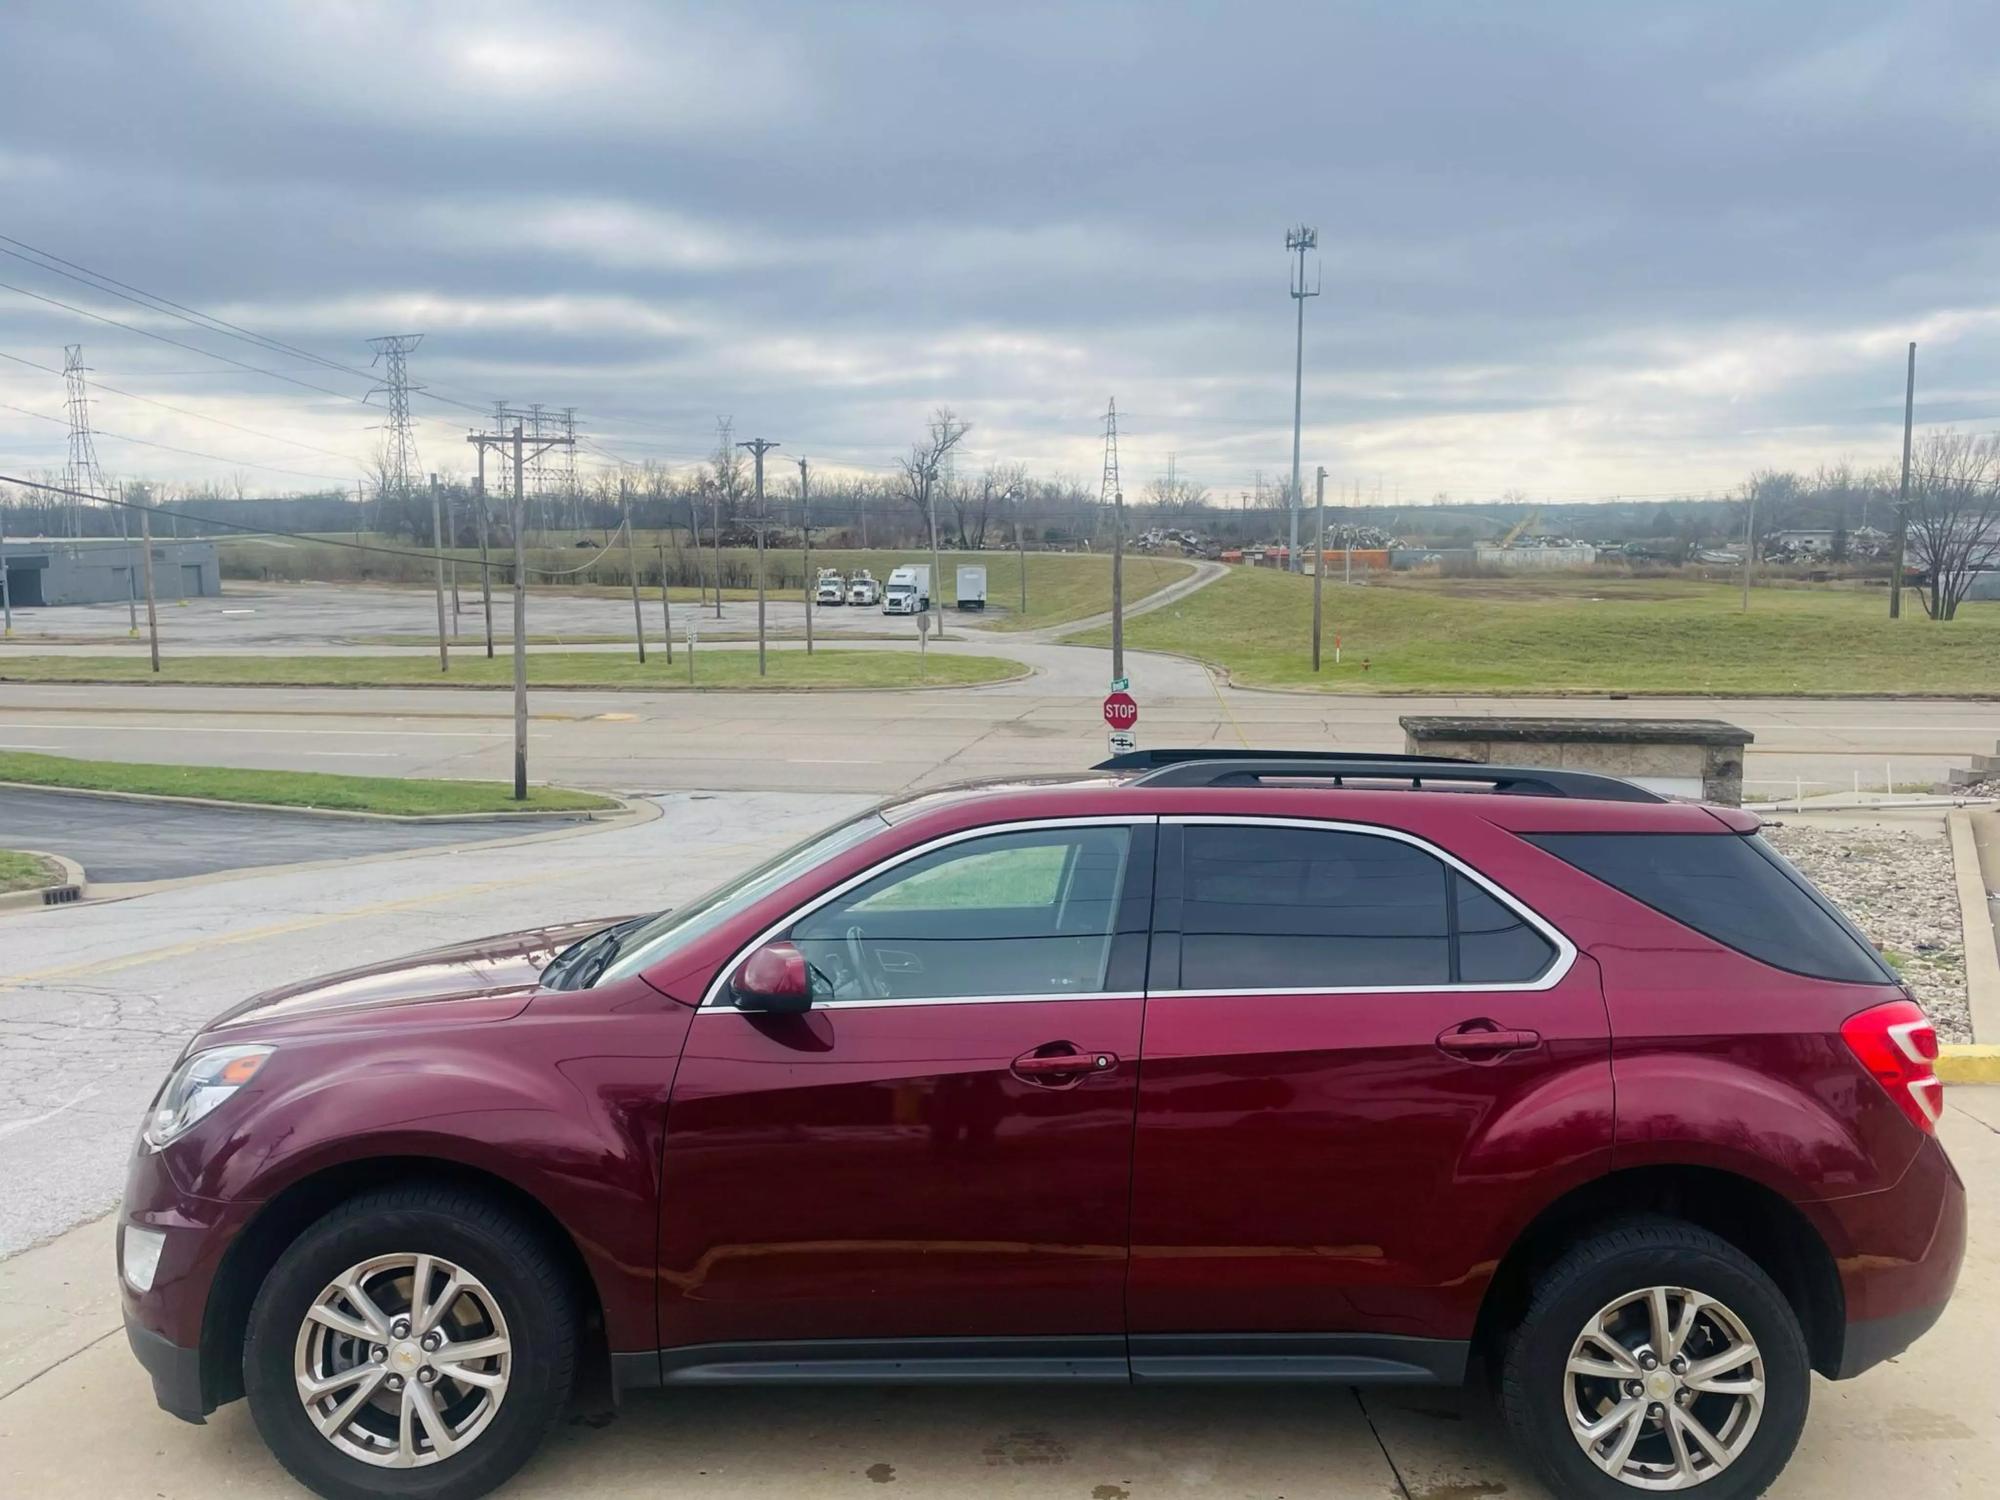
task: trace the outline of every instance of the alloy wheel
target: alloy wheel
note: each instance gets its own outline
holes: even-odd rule
[[[363,1462],[389,1468],[419,1468],[442,1461],[473,1443],[491,1422],[508,1390],[512,1351],[505,1318],[494,1295],[467,1270],[432,1254],[410,1253],[375,1256],[348,1269],[325,1286],[309,1307],[295,1340],[294,1373],[298,1396],[315,1428],[337,1449]]]
[[[1634,1489],[1657,1491],[1691,1490],[1723,1472],[1749,1448],[1762,1415],[1766,1396],[1764,1361],[1743,1320],[1724,1304],[1691,1288],[1655,1286],[1626,1294],[1601,1308],[1575,1339],[1564,1372],[1564,1402],[1574,1439],[1600,1470]]]

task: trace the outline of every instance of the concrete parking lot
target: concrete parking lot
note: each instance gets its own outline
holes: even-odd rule
[[[1519,1469],[1481,1391],[1362,1391],[1334,1387],[1096,1388],[1068,1389],[703,1389],[632,1396],[610,1426],[571,1423],[504,1493],[525,1500],[589,1494],[613,1500],[684,1496],[718,1500],[875,1495],[1062,1497],[1066,1500],[1277,1500],[1545,1500],[1547,1492]],[[212,1496],[279,1497],[303,1494],[267,1454],[241,1402],[193,1428],[159,1412],[119,1330],[108,1219],[0,1266],[0,1440],[9,1494],[122,1500],[209,1500]],[[2000,1090],[1956,1090],[1942,1130],[1973,1196],[1972,1256],[1946,1319],[1909,1353],[1847,1384],[1815,1380],[1812,1414],[1797,1457],[1772,1494],[1782,1500],[1860,1500],[1885,1494],[1982,1497],[2000,1491],[2000,1384],[1985,1377],[2000,1267]]]

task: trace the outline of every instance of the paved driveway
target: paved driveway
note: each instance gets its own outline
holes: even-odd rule
[[[0,786],[0,844],[59,854],[81,863],[93,883],[147,882],[246,868],[491,841],[581,820],[541,819],[521,824],[487,821],[405,823],[134,801]]]

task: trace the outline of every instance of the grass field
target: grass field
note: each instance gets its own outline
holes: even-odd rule
[[[0,894],[34,889],[63,883],[63,871],[54,862],[37,855],[0,848]]]
[[[1020,560],[1013,552],[942,553],[942,601],[955,605],[956,569],[960,563],[984,565],[988,575],[988,609],[965,618],[998,630],[1034,629],[1084,618],[1109,608],[1110,560],[1107,554],[1027,553],[1029,605],[1026,615],[1019,612]],[[392,557],[310,542],[267,543],[227,542],[220,545],[225,578],[268,582],[361,581],[429,586],[433,577],[430,557]],[[530,572],[532,592],[624,597],[630,586],[622,543],[603,554],[602,561],[558,583]],[[928,553],[917,549],[814,550],[813,568],[832,567],[846,574],[865,566],[884,584],[895,565],[930,562]],[[1129,603],[1189,575],[1193,565],[1182,559],[1127,556],[1126,590]],[[725,598],[755,598],[755,549],[726,547],[721,553]],[[795,549],[767,553],[767,586],[772,597],[800,598],[804,561]],[[692,578],[696,560],[683,535],[679,554],[670,543],[666,555],[674,604],[694,603],[699,590],[679,583]],[[556,546],[529,550],[529,568],[564,572],[585,567],[593,555],[586,549]],[[649,602],[657,609],[659,553],[652,533],[637,533],[638,571]],[[460,598],[479,595],[478,552],[461,548],[446,555],[457,560]],[[496,596],[511,588],[505,557],[495,554],[493,576]],[[363,542],[408,549],[410,542],[363,534]],[[712,558],[705,550],[698,561],[702,578],[712,577]]]
[[[1754,589],[1747,615],[1735,586],[1681,580],[1578,578],[1401,581],[1346,587],[1329,577],[1324,589],[1323,670],[1316,678],[1310,664],[1311,579],[1246,567],[1180,602],[1127,623],[1128,648],[1177,652],[1225,667],[1238,684],[1344,691],[1586,692],[1791,694],[2000,693],[2000,605],[1968,604],[1954,623],[1934,624],[1916,607],[1899,622],[1889,621],[1882,591],[1775,587]],[[1089,643],[1108,643],[1108,630],[1079,637]],[[1342,663],[1333,665],[1335,635],[1342,637]]]
[[[559,788],[531,787],[526,803],[514,801],[511,786],[496,782],[406,779],[85,760],[21,752],[0,752],[0,780],[52,787],[216,799],[260,804],[412,816],[520,811],[584,811],[616,808],[616,802],[601,796]]]
[[[0,657],[0,681],[288,686],[511,686],[512,657],[504,652],[492,659],[479,655],[454,655],[449,674],[440,673],[435,656],[194,656],[166,659],[156,675],[143,657],[49,656]],[[768,652],[768,675],[759,677],[754,650],[697,650],[694,686],[701,689],[902,688],[923,685],[967,685],[1008,679],[1026,671],[1019,663],[996,657],[935,653],[922,663],[918,651],[843,651],[823,648],[808,656],[799,645]],[[679,647],[671,664],[654,648],[642,668],[631,654],[612,652],[535,652],[528,655],[529,682],[534,687],[642,687],[652,690],[686,689],[690,686],[686,650]]]

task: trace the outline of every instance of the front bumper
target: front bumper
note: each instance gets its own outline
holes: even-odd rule
[[[137,1324],[129,1307],[125,1312],[124,1325],[129,1346],[150,1377],[158,1405],[168,1413],[190,1423],[203,1424],[213,1405],[206,1401],[203,1390],[200,1350],[176,1345],[162,1335]]]

